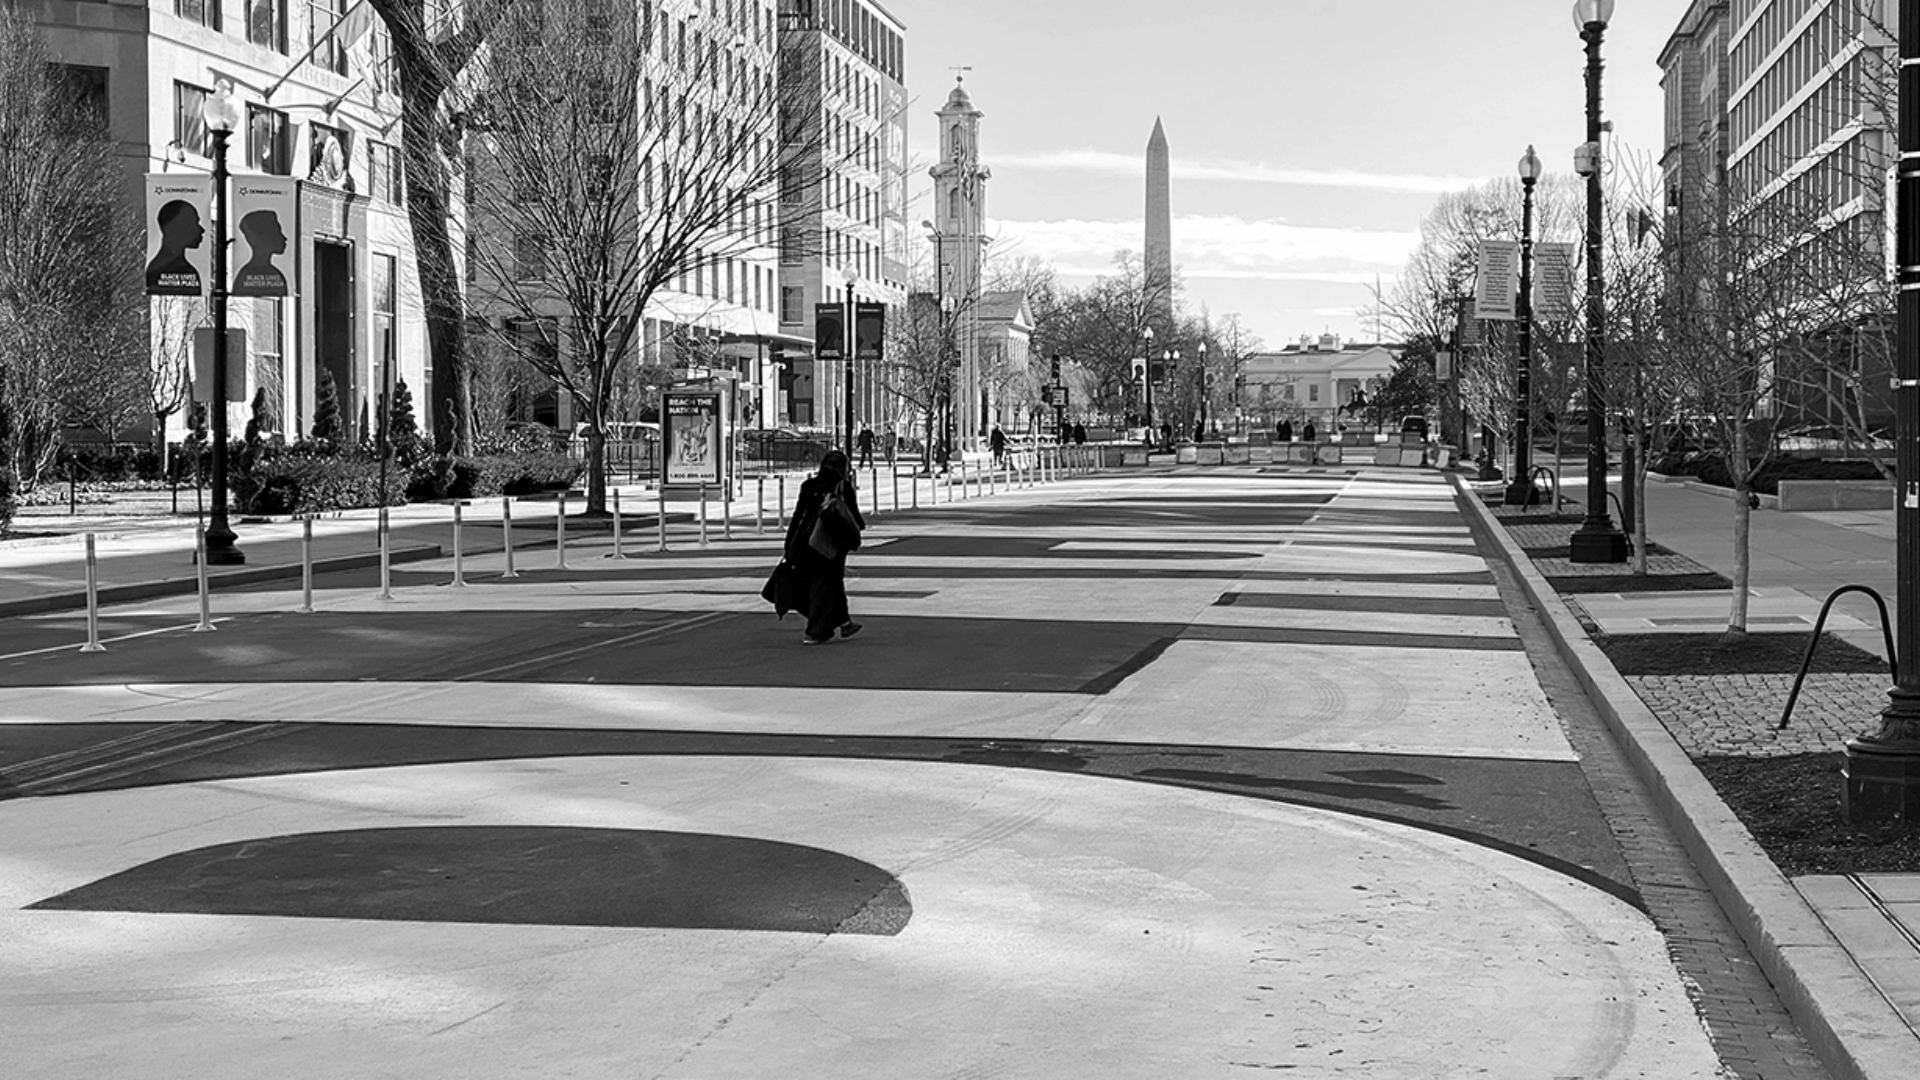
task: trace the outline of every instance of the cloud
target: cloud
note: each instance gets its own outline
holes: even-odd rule
[[[1205,279],[1362,284],[1393,280],[1418,241],[1418,233],[1300,226],[1277,220],[1249,220],[1233,216],[1181,216],[1172,223],[1175,268],[1189,281]],[[1090,278],[1114,272],[1113,254],[1121,250],[1140,251],[1145,227],[1143,221],[1069,221],[993,221],[996,252],[1019,257],[1034,257],[1054,265],[1058,273],[1071,278]]]
[[[1231,182],[1291,186],[1324,187],[1355,190],[1436,194],[1468,188],[1484,178],[1411,174],[1386,174],[1340,169],[1282,168],[1261,163],[1226,160],[1185,160],[1175,157],[1171,164],[1171,175],[1174,180]],[[1131,155],[1092,150],[1065,150],[1031,154],[994,155],[994,166],[1042,170],[1096,172],[1144,178],[1144,155]]]

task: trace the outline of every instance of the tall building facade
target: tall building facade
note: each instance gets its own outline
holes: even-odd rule
[[[1668,231],[1685,230],[1687,215],[1703,213],[1725,187],[1728,155],[1728,0],[1693,0],[1659,57],[1664,104],[1662,170]]]
[[[907,289],[907,100],[904,84],[905,24],[873,0],[779,0],[780,137],[785,158],[779,206],[778,327],[783,340],[810,344],[816,303],[879,302],[897,310]],[[836,432],[845,429],[846,378],[853,378],[855,422],[883,426],[904,423],[873,364],[817,362],[804,347],[785,350],[779,398],[786,421]]]
[[[200,109],[219,83],[230,83],[242,118],[229,140],[228,165],[236,179],[252,175],[291,177],[298,192],[296,229],[286,240],[293,273],[288,296],[229,300],[230,326],[247,330],[246,396],[265,389],[279,432],[292,439],[311,430],[319,373],[333,376],[348,440],[359,440],[376,405],[390,340],[392,373],[417,389],[431,385],[433,376],[403,187],[399,148],[403,126],[390,44],[378,19],[349,19],[351,0],[47,0],[27,9],[68,78],[90,87],[125,170],[127,204],[144,216],[143,174],[212,172],[212,142]],[[204,319],[205,299],[157,296],[151,300],[150,347],[157,357],[185,356],[183,336]],[[233,431],[245,420],[246,400],[231,404]],[[173,415],[169,438],[183,435],[184,415]]]
[[[943,308],[953,313],[955,342],[959,353],[953,396],[957,439],[961,447],[975,446],[991,427],[994,403],[982,333],[984,262],[989,239],[986,230],[987,186],[992,174],[981,160],[980,129],[984,113],[977,109],[963,84],[956,84],[937,115],[941,158],[932,168],[937,287]]]

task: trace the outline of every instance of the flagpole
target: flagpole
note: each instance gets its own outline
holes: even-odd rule
[[[310,61],[320,46],[332,39],[341,28],[349,24],[354,14],[367,4],[369,0],[359,0],[343,14],[327,32],[316,39],[306,52],[276,81],[263,92],[262,97],[263,101],[271,101],[273,94],[291,78],[292,74]],[[350,47],[353,42],[349,39],[343,47]]]

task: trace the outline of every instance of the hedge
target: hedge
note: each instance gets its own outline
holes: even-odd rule
[[[1767,463],[1754,478],[1753,490],[1762,494],[1776,495],[1780,480],[1873,480],[1883,478],[1871,461],[1797,458],[1775,458]],[[1650,471],[1666,475],[1690,476],[1710,485],[1733,488],[1732,475],[1720,455],[1701,453],[1657,456],[1650,464]]]
[[[411,470],[388,463],[385,497],[381,497],[379,460],[372,456],[299,447],[265,454],[247,470],[235,473],[234,502],[243,514],[290,515],[420,501],[525,495],[567,489],[584,468],[565,454],[550,452],[503,453],[469,458],[435,458]]]

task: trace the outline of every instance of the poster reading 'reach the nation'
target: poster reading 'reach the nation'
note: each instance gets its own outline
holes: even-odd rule
[[[665,445],[665,482],[669,484],[720,484],[722,477],[722,446],[721,395],[711,392],[671,392],[665,395],[663,438]]]
[[[149,295],[200,296],[206,293],[211,192],[211,177],[161,173],[148,175],[145,182],[147,235],[146,291]]]

